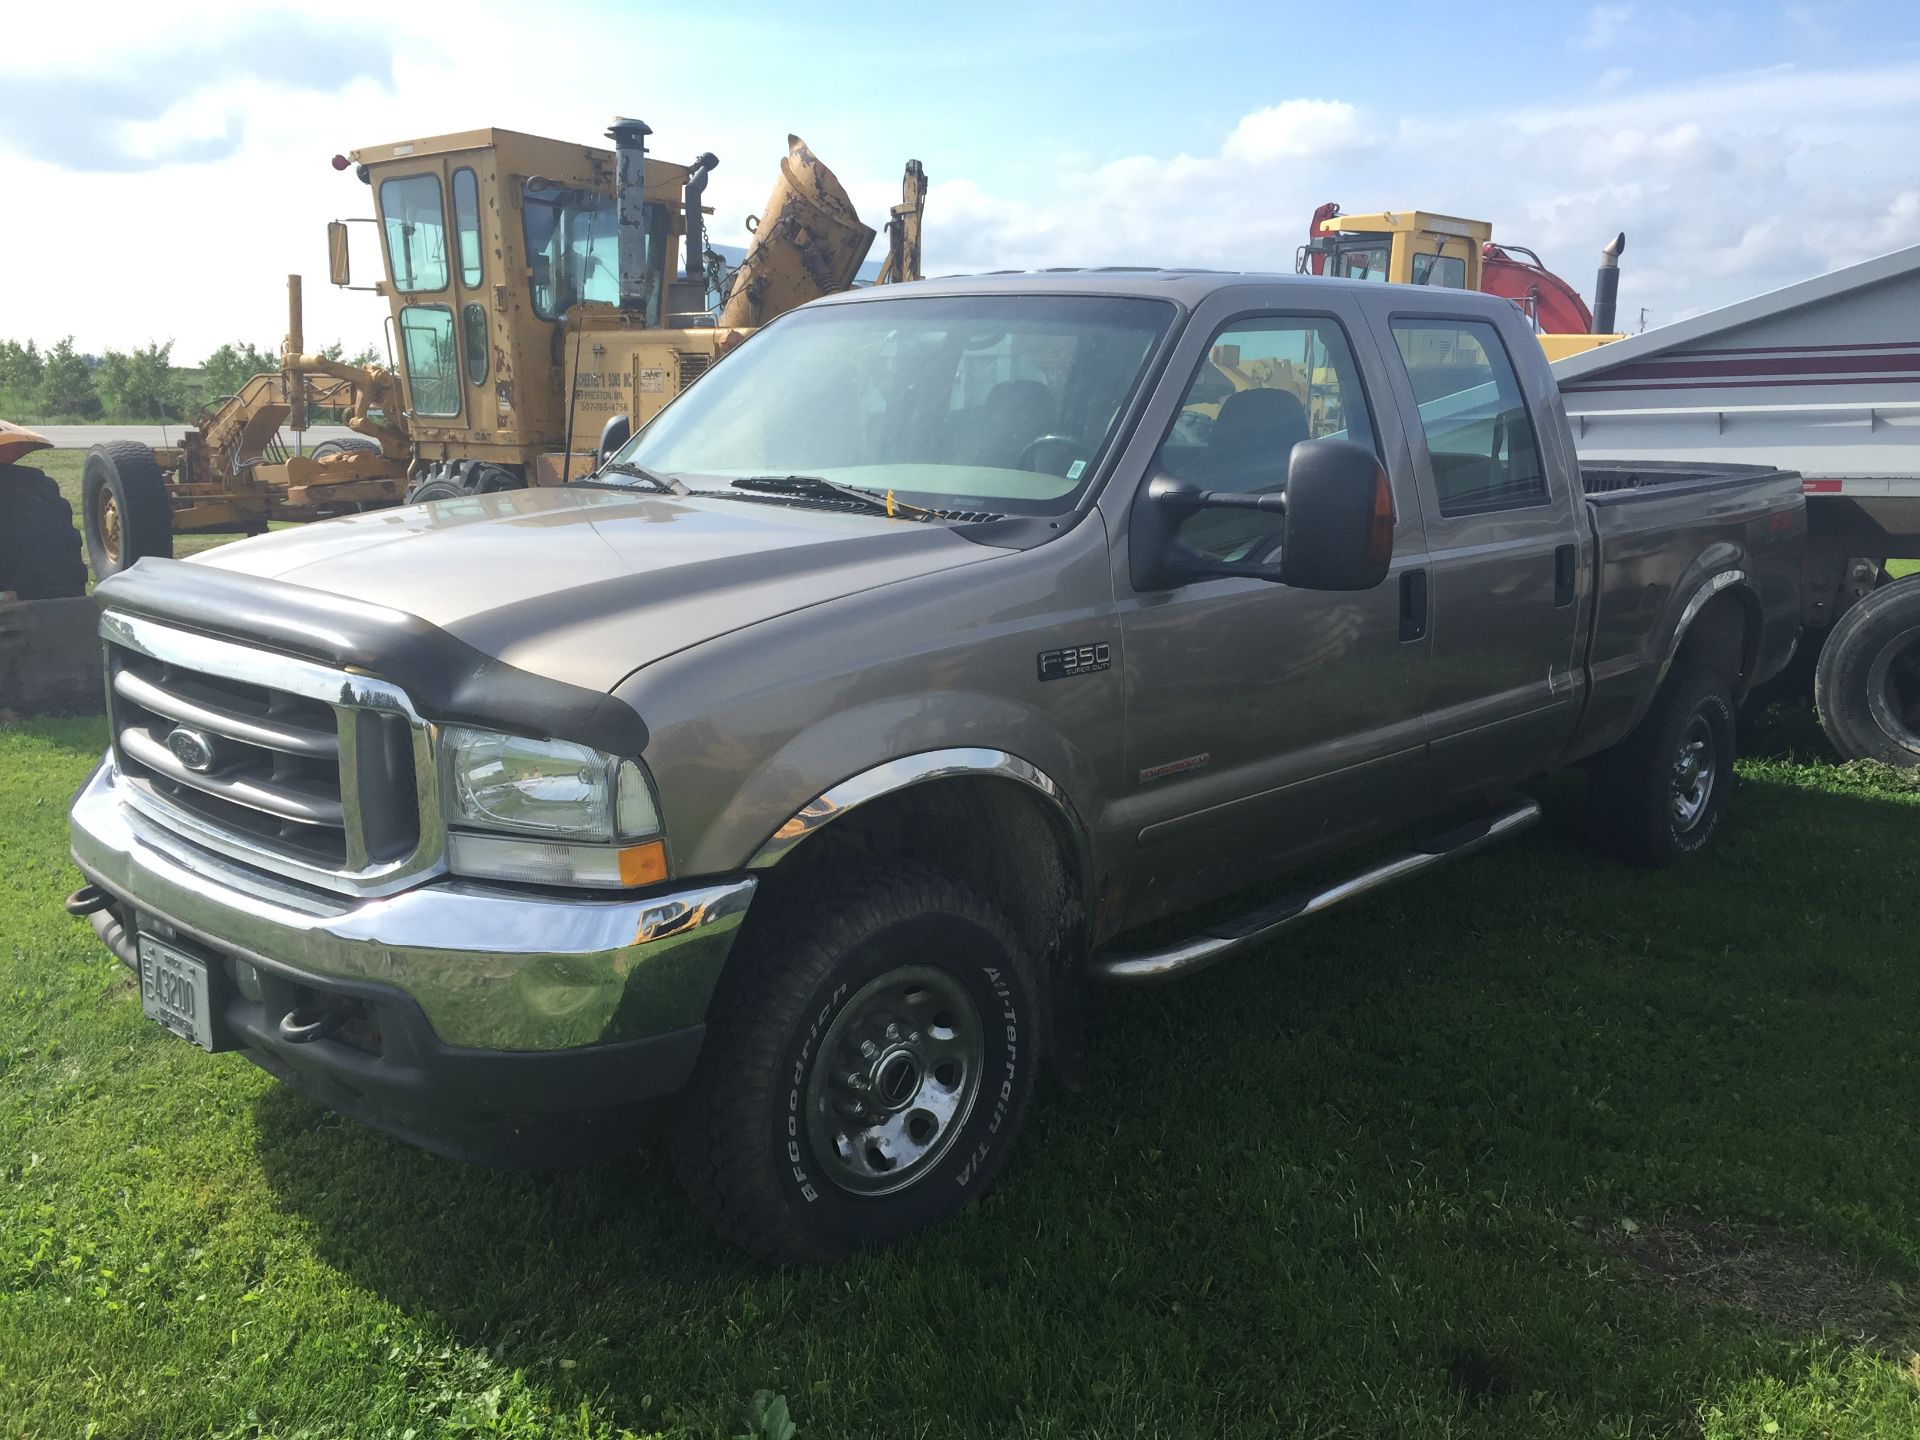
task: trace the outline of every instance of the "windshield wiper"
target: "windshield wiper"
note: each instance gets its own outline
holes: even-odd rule
[[[940,513],[891,498],[889,494],[839,484],[818,476],[798,475],[745,477],[731,482],[733,488],[764,493],[854,504],[865,510],[898,518],[929,519]]]
[[[675,480],[669,479],[628,461],[614,460],[603,465],[600,472],[611,472],[633,477],[647,484],[652,488],[662,493],[681,495],[690,493],[686,486]]]

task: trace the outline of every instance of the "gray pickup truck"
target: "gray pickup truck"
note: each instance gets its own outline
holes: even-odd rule
[[[1549,366],[1515,308],[1490,296],[1292,277],[1118,270],[981,277],[844,294],[784,316],[714,369],[582,482],[380,512],[241,542],[189,563],[147,560],[101,585],[113,748],[72,806],[72,853],[87,882],[68,903],[139,976],[147,1013],[210,1051],[232,1049],[324,1103],[435,1151],[481,1161],[550,1165],[630,1139],[634,1103],[676,1091],[680,1174],[723,1234],[774,1261],[824,1260],[937,1223],[982,1191],[1008,1157],[1043,1063],[1077,1084],[1089,985],[1153,982],[1202,967],[1329,906],[1524,828],[1539,812],[1514,786],[1575,761],[1588,765],[1592,834],[1612,856],[1654,865],[1699,851],[1721,827],[1731,788],[1735,706],[1795,649],[1805,514],[1797,477],[1767,469],[1579,466]],[[1275,876],[1370,840],[1365,867],[1276,901]],[[1252,890],[1236,918],[1181,927],[1169,917]]]

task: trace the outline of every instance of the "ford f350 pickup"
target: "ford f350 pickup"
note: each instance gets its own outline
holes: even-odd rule
[[[1794,651],[1806,513],[1797,477],[1759,467],[1579,466],[1548,363],[1511,304],[1471,293],[1249,275],[1118,271],[977,277],[833,296],[767,326],[580,482],[373,513],[235,544],[189,563],[147,560],[101,585],[112,749],[72,806],[72,854],[87,882],[68,903],[139,976],[148,1014],[209,1051],[233,1049],[322,1102],[429,1148],[470,1159],[546,1165],[628,1137],[633,1103],[677,1092],[678,1168],[722,1234],[775,1262],[825,1260],[935,1224],[983,1190],[1009,1156],[1043,1062],[1078,1077],[1087,986],[1157,981],[1202,967],[1323,909],[1524,828],[1539,810],[1516,786],[1574,762],[1588,766],[1591,831],[1604,852],[1645,865],[1687,858],[1721,828],[1732,785],[1735,705]],[[1167,944],[1130,944],[1132,932],[1260,885],[1262,899]],[[1273,901],[1273,877],[1368,841],[1369,861],[1340,881]],[[1382,861],[1382,836],[1415,836]]]

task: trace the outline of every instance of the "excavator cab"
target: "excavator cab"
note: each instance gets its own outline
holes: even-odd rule
[[[1420,211],[1341,216],[1336,205],[1323,205],[1316,211],[1310,229],[1310,241],[1296,253],[1296,271],[1345,278],[1461,289],[1480,289],[1482,251],[1493,227],[1485,222]]]

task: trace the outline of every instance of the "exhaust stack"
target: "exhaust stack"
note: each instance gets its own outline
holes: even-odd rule
[[[646,177],[645,140],[653,131],[644,121],[618,117],[605,133],[614,143],[617,161],[618,283],[620,309],[647,312],[650,297],[647,273],[648,230],[645,199]]]
[[[697,158],[688,176],[684,189],[685,277],[690,280],[704,279],[705,272],[702,199],[710,173],[720,163],[712,152],[703,152]]]
[[[1619,258],[1625,248],[1625,234],[1621,232],[1603,248],[1600,267],[1597,274],[1591,329],[1592,334],[1614,334],[1615,329],[1619,280]]]

